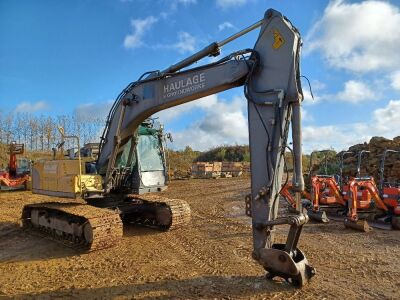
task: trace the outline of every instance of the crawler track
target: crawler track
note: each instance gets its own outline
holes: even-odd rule
[[[189,223],[191,218],[191,212],[189,204],[185,200],[167,198],[156,194],[146,194],[142,195],[130,194],[127,198],[143,201],[144,205],[148,205],[155,213],[157,216],[157,211],[163,214],[161,223],[159,218],[154,218],[144,219],[141,217],[131,221],[135,223],[146,225],[159,228],[165,230],[173,230],[177,228],[181,227]]]
[[[90,251],[111,247],[115,245],[122,236],[123,226],[118,213],[108,209],[103,209],[80,203],[65,203],[49,202],[47,203],[33,204],[25,205],[22,214],[22,224],[24,228],[29,228],[42,233],[53,240],[66,246],[81,250]]]

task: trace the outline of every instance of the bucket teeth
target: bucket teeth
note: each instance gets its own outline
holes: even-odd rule
[[[347,217],[344,221],[344,224],[346,228],[354,229],[355,230],[364,232],[368,232],[372,230],[372,229],[367,222],[368,221],[362,220],[354,221],[348,218]]]

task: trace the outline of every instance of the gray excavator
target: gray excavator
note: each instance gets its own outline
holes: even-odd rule
[[[308,217],[301,207],[301,193],[304,188],[302,165],[301,126],[301,104],[303,97],[300,79],[300,50],[302,43],[299,32],[286,17],[270,8],[260,21],[220,42],[215,42],[187,58],[161,71],[146,72],[136,81],[129,84],[119,95],[110,111],[100,143],[98,157],[95,168],[78,155],[78,159],[68,160],[61,157],[37,163],[33,167],[33,192],[55,196],[53,202],[26,205],[23,209],[22,225],[43,232],[64,243],[88,251],[111,246],[122,236],[122,222],[138,223],[167,230],[187,224],[190,218],[190,208],[184,200],[163,198],[156,193],[164,189],[168,183],[162,144],[162,133],[145,121],[156,112],[242,85],[248,105],[249,142],[251,158],[251,194],[245,197],[246,214],[252,218],[253,246],[252,257],[267,270],[267,278],[281,277],[296,286],[304,286],[316,272],[308,262],[304,254],[297,246],[303,226],[307,223]],[[293,189],[297,203],[298,213],[278,218],[279,195],[284,167],[284,154],[287,147],[292,151],[294,162]],[[215,62],[190,68],[192,64],[208,56],[218,56],[222,46],[256,28],[261,28],[254,48],[237,51]],[[289,225],[286,243],[275,243],[275,226]],[[288,147],[288,133],[291,126],[293,149]],[[55,197],[68,197],[76,199],[70,203]],[[75,137],[68,136],[61,130],[64,139]]]

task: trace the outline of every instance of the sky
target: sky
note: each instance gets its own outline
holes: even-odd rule
[[[273,8],[285,14],[301,32],[303,43],[301,62],[302,72],[310,81],[314,95],[312,100],[307,83],[303,82],[305,98],[303,102],[303,145],[305,152],[330,148],[340,151],[354,144],[367,141],[373,136],[394,137],[400,135],[400,31],[400,0],[384,1],[334,1],[312,0],[308,1],[238,0],[46,0],[30,1],[0,0],[0,112],[28,112],[33,114],[58,115],[74,113],[105,116],[116,97],[128,83],[135,80],[146,71],[163,69],[203,48],[212,42],[219,41],[260,20],[267,8]],[[174,138],[173,148],[180,149],[188,145],[197,150],[205,150],[222,144],[248,144],[246,99],[243,94],[244,88],[240,87],[160,112],[157,116]],[[253,47],[258,34],[256,30],[223,47],[221,57],[237,50]],[[206,58],[193,66],[209,63],[212,59]]]

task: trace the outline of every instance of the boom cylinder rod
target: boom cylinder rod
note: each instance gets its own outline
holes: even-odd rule
[[[196,53],[177,63],[160,72],[162,73],[160,74],[173,73],[183,68],[188,66],[201,59],[207,56],[219,56],[219,48],[228,43],[253,30],[261,26],[264,20],[263,19],[248,27],[229,37],[220,42],[214,42],[204,48]]]
[[[300,103],[293,103],[292,126],[292,138],[293,142],[294,164],[294,171],[295,169],[293,180],[293,186],[295,191],[301,193],[304,189],[303,169],[302,166],[302,150],[301,139],[302,135],[301,126],[301,110]]]
[[[301,138],[302,134],[301,127],[301,111],[300,102],[298,102],[293,104],[292,125],[292,138],[293,142],[294,164],[294,169],[293,184],[293,188],[295,192],[296,206],[298,212],[302,212],[301,193],[304,189],[304,184],[302,164],[302,151]]]
[[[221,47],[230,42],[251,31],[259,27],[263,24],[264,19],[261,20],[246,28],[236,33],[229,37],[218,43],[217,43],[219,47]]]

